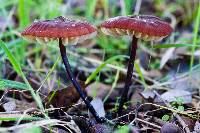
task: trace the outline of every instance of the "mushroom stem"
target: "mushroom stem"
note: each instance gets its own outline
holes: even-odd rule
[[[132,38],[132,42],[131,47],[130,56],[128,64],[127,74],[124,88],[121,96],[119,102],[118,115],[121,115],[124,103],[127,102],[127,97],[130,85],[131,85],[131,81],[133,72],[134,64],[136,54],[137,46],[137,39],[134,35]]]
[[[62,59],[67,73],[71,81],[79,94],[82,99],[85,103],[87,107],[93,116],[95,117],[96,121],[102,123],[100,122],[104,122],[104,119],[99,117],[98,113],[96,112],[94,108],[91,104],[86,95],[82,90],[81,87],[74,76],[71,70],[71,68],[67,57],[66,50],[65,46],[64,46],[61,38],[59,38],[59,46]]]

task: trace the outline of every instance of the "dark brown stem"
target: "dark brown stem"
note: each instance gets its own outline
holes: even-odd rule
[[[101,123],[104,122],[104,119],[99,117],[99,116],[92,105],[91,104],[86,95],[82,90],[80,85],[79,84],[76,80],[76,79],[73,74],[71,70],[71,68],[67,57],[66,50],[66,49],[62,42],[62,39],[59,39],[59,46],[62,59],[67,73],[71,81],[79,94],[82,99],[85,103],[87,107],[93,116],[95,117],[96,121]]]
[[[131,85],[131,81],[133,72],[134,64],[136,54],[137,46],[137,39],[134,35],[132,38],[132,42],[131,47],[130,56],[128,64],[127,74],[125,84],[124,89],[120,98],[119,101],[118,115],[121,115],[124,103],[127,102],[127,97],[130,85]]]

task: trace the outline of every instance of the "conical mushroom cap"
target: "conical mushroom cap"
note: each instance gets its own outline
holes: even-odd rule
[[[173,28],[166,22],[157,17],[153,16],[145,15],[139,15],[137,16],[122,16],[111,18],[107,20],[100,25],[102,32],[103,32],[108,35],[118,36],[121,35],[126,35],[133,36],[133,34],[136,38],[140,38],[144,40],[151,41],[160,40],[165,37],[169,35],[170,35],[173,30]]]
[[[47,20],[35,22],[25,29],[21,34],[21,35],[27,39],[34,41],[43,42],[41,43],[46,43],[53,40],[58,40],[59,38],[63,38],[62,39],[65,44],[76,44],[83,41],[87,39],[90,39],[96,36],[97,33],[96,28],[87,22],[83,21],[72,20],[64,18],[64,17],[61,16],[51,20]]]

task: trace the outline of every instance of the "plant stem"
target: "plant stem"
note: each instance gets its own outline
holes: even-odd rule
[[[76,79],[73,74],[71,70],[71,68],[67,57],[66,50],[65,46],[63,45],[62,40],[63,39],[59,38],[59,46],[62,59],[67,73],[71,81],[79,94],[82,99],[85,103],[87,107],[93,116],[95,117],[96,121],[101,123],[102,121],[103,123],[103,119],[99,117],[99,116],[92,105],[91,104],[86,95],[82,90],[80,85],[79,84],[76,80]]]
[[[132,38],[132,42],[131,47],[130,56],[128,64],[127,74],[124,88],[121,96],[119,102],[118,115],[121,115],[124,103],[127,102],[127,97],[130,85],[131,85],[131,81],[133,72],[134,64],[136,54],[137,46],[137,39],[134,35]]]

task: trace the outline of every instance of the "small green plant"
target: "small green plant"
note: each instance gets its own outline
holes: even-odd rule
[[[178,106],[177,110],[178,109],[180,111],[184,111],[184,106]]]
[[[117,98],[114,108],[113,107],[112,112],[117,112],[119,105],[119,101],[120,97],[117,97]],[[128,108],[127,104],[128,105],[132,102],[130,101],[127,102],[123,105],[123,109],[127,109]]]
[[[162,116],[162,120],[166,122],[168,122],[170,120],[170,116],[166,114]]]
[[[172,107],[179,110],[180,111],[184,111],[183,100],[184,99],[180,97],[176,99],[177,100],[171,103]]]
[[[115,133],[128,133],[129,131],[129,127],[126,125],[122,126],[120,126],[117,128],[119,129],[114,132]]]

